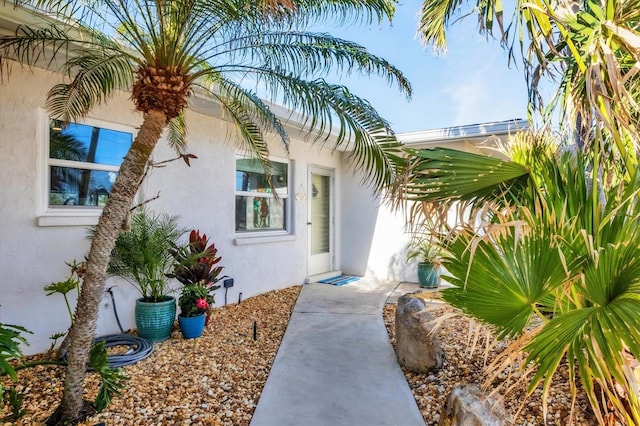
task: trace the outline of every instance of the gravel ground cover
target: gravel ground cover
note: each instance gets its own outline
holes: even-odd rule
[[[87,420],[83,425],[242,425],[248,425],[265,383],[300,290],[300,285],[246,299],[240,304],[217,308],[213,312],[209,325],[200,339],[184,340],[177,328],[169,340],[156,345],[154,354],[141,362],[122,368],[130,379],[121,395],[116,397],[106,411]],[[482,384],[485,378],[484,354],[468,351],[470,320],[460,316],[442,321],[437,333],[446,351],[442,370],[428,374],[415,374],[405,370],[405,375],[427,425],[437,425],[444,400],[453,386],[459,382]],[[41,424],[58,404],[62,391],[62,367],[38,367],[20,371],[18,388],[24,392],[24,406],[28,413],[16,423],[3,423],[7,426]],[[544,424],[540,392],[536,391],[522,407],[524,391],[520,388],[504,397],[505,408],[512,415],[522,406],[516,425],[538,426]],[[567,425],[572,403],[564,370],[555,378],[547,418],[548,425]],[[574,407],[575,426],[596,425],[585,396],[580,393]],[[395,344],[394,319],[396,305],[387,304],[382,312],[391,343]],[[93,399],[99,385],[93,373],[87,379],[88,399]],[[431,310],[436,319],[455,311],[445,304]],[[10,412],[6,404],[0,412],[0,419]],[[253,339],[254,320],[257,325],[257,340]],[[477,348],[483,348],[483,338],[479,339]],[[12,385],[5,376],[3,385]]]
[[[443,369],[427,374],[418,374],[402,369],[427,425],[437,425],[443,405],[453,386],[458,383],[483,385],[487,374],[484,359],[486,329],[481,326],[475,352],[471,353],[469,349],[473,345],[469,343],[471,337],[475,336],[475,330],[478,325],[468,318],[461,316],[448,317],[458,311],[444,303],[429,309],[436,319],[446,316],[440,323],[435,333],[442,343],[444,351]],[[570,422],[571,399],[567,376],[566,366],[554,378],[548,406],[547,425],[567,426],[571,425],[578,426],[597,425],[591,411],[585,394],[579,392],[574,408],[574,420]],[[524,386],[517,386],[513,391],[502,396],[507,413],[513,419],[516,412],[522,407],[518,417],[514,420],[514,425],[531,426],[544,426],[541,393],[538,389],[523,403],[525,393]],[[383,311],[383,316],[391,342],[395,346],[395,304],[386,304]],[[495,387],[510,376],[504,371],[491,385]],[[506,345],[500,345],[487,354],[490,361]]]
[[[83,425],[95,425],[103,422],[107,425],[248,425],[265,383],[301,287],[296,286],[246,299],[239,304],[214,309],[209,323],[202,337],[185,341],[176,327],[169,340],[156,344],[154,353],[148,358],[136,364],[124,367],[123,371],[130,377],[121,395],[116,397],[105,411],[87,420]],[[41,424],[57,406],[62,393],[62,367],[38,367],[20,371],[18,388],[24,392],[24,404],[27,414],[15,423],[4,422],[5,426]],[[87,379],[88,399],[93,400],[98,386],[95,375],[91,374]],[[10,413],[6,404],[0,412],[0,419]],[[254,320],[257,327],[257,340],[253,339]],[[3,379],[3,386],[12,385],[7,377]]]

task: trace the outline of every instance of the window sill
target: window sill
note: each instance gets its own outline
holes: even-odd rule
[[[101,210],[99,210],[90,214],[77,215],[70,212],[65,214],[47,214],[37,217],[37,226],[42,227],[65,226],[93,226],[97,225]]]
[[[234,240],[234,245],[240,246],[243,245],[264,244],[291,241],[295,241],[297,236],[290,234],[283,234],[281,235],[249,235],[237,236]]]

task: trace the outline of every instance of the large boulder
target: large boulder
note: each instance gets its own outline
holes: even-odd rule
[[[495,399],[487,396],[476,385],[459,384],[454,387],[446,400],[440,416],[440,420],[438,426],[502,426],[507,424],[505,412],[503,405]]]
[[[442,366],[443,358],[443,352],[440,342],[435,335],[431,333],[434,317],[425,310],[426,305],[423,299],[413,297],[411,293],[407,293],[398,299],[395,317],[396,339],[396,351],[399,363],[405,368],[415,373],[426,373]]]

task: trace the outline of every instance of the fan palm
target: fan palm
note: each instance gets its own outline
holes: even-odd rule
[[[541,383],[546,400],[552,377],[563,359],[567,361],[571,371],[575,368],[600,422],[605,423],[610,409],[627,424],[640,423],[640,404],[634,363],[640,355],[640,323],[636,314],[640,305],[640,234],[636,226],[640,213],[637,186],[620,184],[624,166],[610,164],[611,185],[588,181],[588,159],[572,150],[561,150],[549,134],[539,135],[517,134],[507,160],[449,150],[437,149],[417,152],[411,163],[412,176],[406,197],[425,203],[439,203],[441,208],[451,208],[455,202],[466,201],[467,213],[448,246],[443,265],[451,275],[447,280],[455,286],[442,292],[446,301],[494,327],[500,338],[511,337],[516,341],[502,359],[496,360],[489,368],[501,371],[518,349],[528,354],[523,365],[535,373],[525,375],[530,393]],[[575,393],[577,377],[572,374],[569,379]],[[602,394],[613,408],[602,402]]]
[[[400,71],[383,59],[372,55],[359,45],[324,34],[305,31],[303,24],[335,18],[342,22],[381,22],[393,15],[395,0],[286,0],[194,0],[176,1],[126,0],[78,1],[35,0],[21,3],[39,13],[42,25],[35,27],[21,26],[14,35],[0,38],[0,61],[6,65],[12,60],[32,65],[46,63],[50,68],[62,62],[61,72],[70,76],[70,81],[53,87],[48,94],[47,107],[52,116],[67,121],[77,120],[108,99],[115,90],[130,90],[137,110],[143,113],[143,123],[124,160],[108,201],[99,220],[88,256],[87,269],[76,310],[76,320],[71,330],[63,400],[58,412],[63,420],[76,419],[81,411],[85,368],[96,326],[97,312],[110,252],[126,217],[153,149],[167,125],[171,124],[169,134],[179,142],[184,138],[183,111],[194,92],[221,104],[225,117],[234,123],[241,143],[265,163],[268,156],[266,132],[275,133],[287,147],[289,140],[282,121],[256,93],[240,85],[240,79],[251,79],[276,101],[302,114],[304,129],[316,134],[316,140],[324,140],[333,127],[339,128],[335,142],[351,151],[354,163],[366,171],[370,181],[378,188],[393,180],[398,145],[388,125],[368,102],[354,95],[345,87],[327,82],[321,77],[332,70],[381,75],[410,96],[410,86]]]
[[[562,358],[577,366],[581,379],[601,423],[608,408],[600,403],[599,396],[606,396],[621,420],[634,425],[640,421],[637,378],[630,366],[640,354],[638,346],[638,322],[632,313],[638,310],[637,267],[639,241],[635,223],[640,212],[636,198],[638,141],[638,71],[640,36],[640,12],[633,0],[517,0],[512,21],[505,23],[501,0],[469,2],[441,0],[423,2],[420,30],[423,40],[438,49],[446,48],[446,27],[466,12],[478,15],[480,31],[489,34],[497,29],[512,58],[518,45],[522,54],[532,109],[538,110],[549,123],[557,112],[561,129],[572,135],[576,145],[560,158],[550,144],[536,142],[537,137],[518,135],[524,142],[508,161],[447,150],[410,152],[403,197],[445,210],[461,204],[463,230],[449,247],[452,256],[443,262],[452,273],[456,288],[447,292],[447,299],[477,317],[494,325],[501,336],[518,337],[519,347],[528,351],[528,358],[538,369],[530,383],[530,390],[542,381],[546,394],[552,374]],[[544,99],[541,88],[545,79],[557,79],[556,94],[550,99]],[[543,325],[528,333],[524,330],[536,316]],[[421,203],[413,209],[414,217],[424,216]],[[479,234],[473,226],[479,221],[488,225]],[[541,137],[551,142],[554,138],[547,133]]]

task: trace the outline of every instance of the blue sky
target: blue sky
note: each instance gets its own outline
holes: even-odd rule
[[[414,92],[412,100],[408,101],[396,88],[390,88],[382,78],[355,76],[340,81],[355,93],[369,100],[382,116],[391,122],[394,130],[398,133],[461,125],[521,118],[526,118],[526,108],[527,92],[522,70],[507,66],[507,55],[497,41],[478,34],[476,16],[470,16],[452,26],[448,33],[448,51],[446,55],[435,56],[430,48],[425,47],[416,36],[419,9],[422,2],[418,0],[405,0],[399,5],[391,28],[387,23],[380,26],[353,26],[349,28],[326,28],[332,35],[359,43],[375,54],[383,57],[402,70],[411,82]]]

